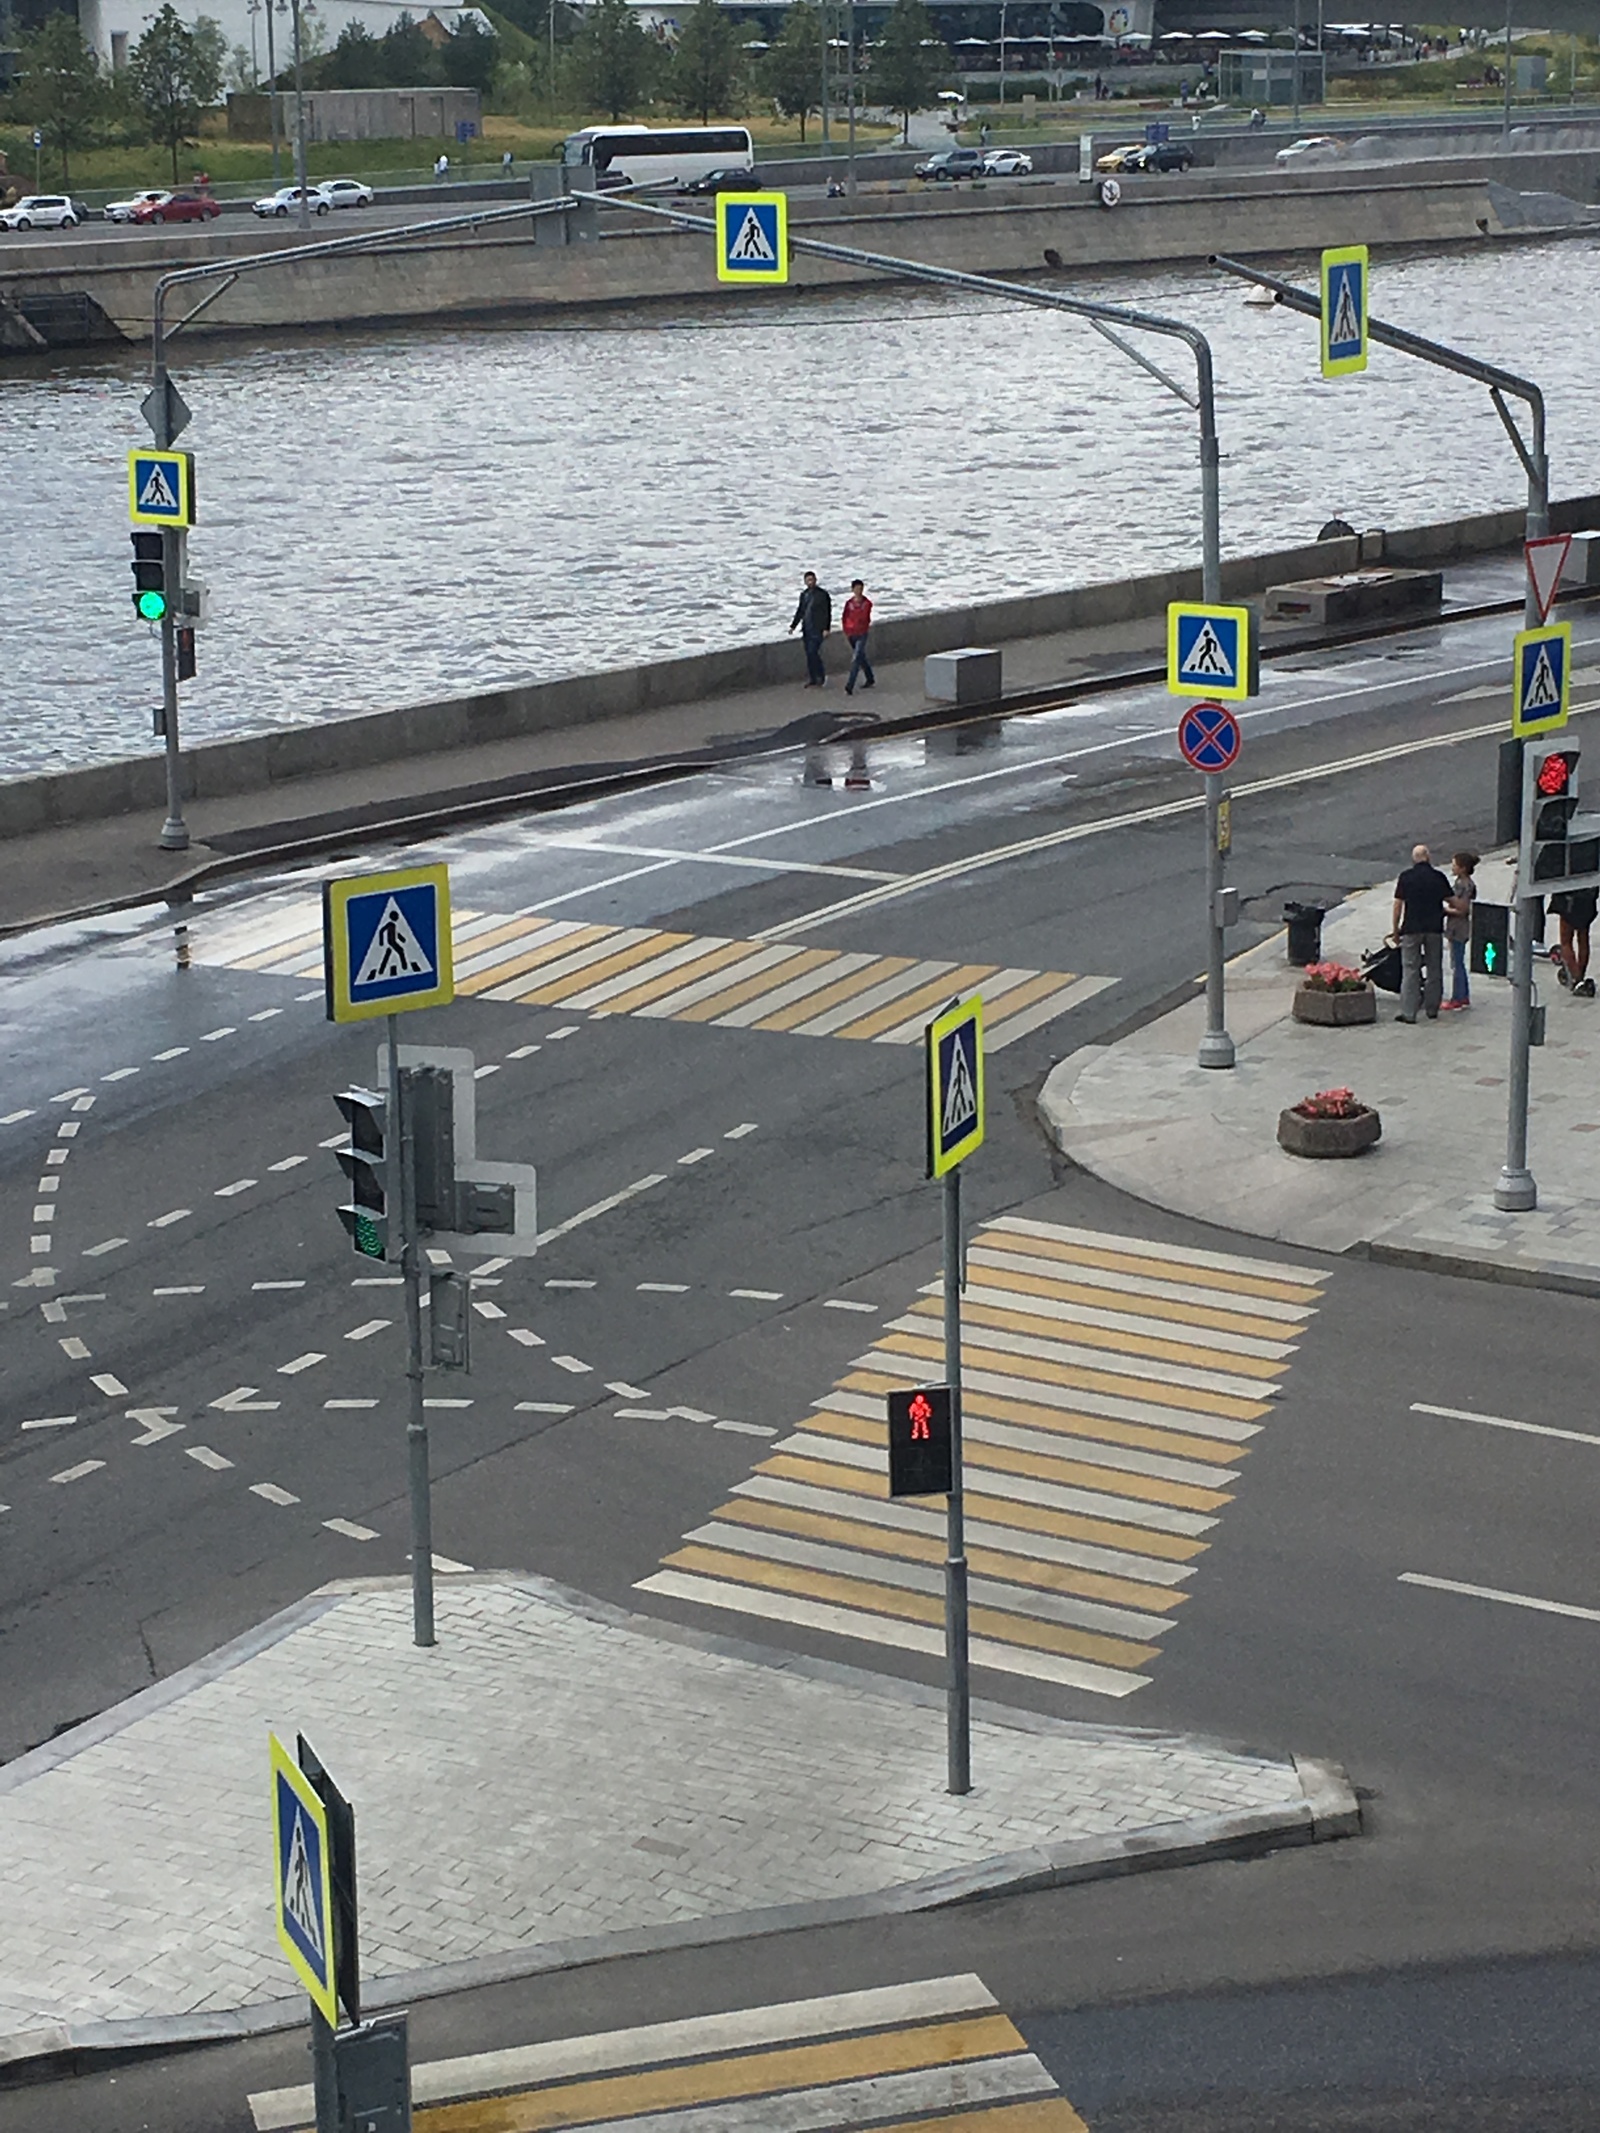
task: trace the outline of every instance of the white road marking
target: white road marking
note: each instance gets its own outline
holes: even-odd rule
[[[594,1366],[573,1356],[558,1356],[551,1356],[552,1364],[571,1374],[584,1374],[590,1372]]]
[[[353,1540],[365,1542],[378,1537],[376,1531],[342,1518],[336,1518],[323,1521],[324,1527],[330,1531]]]
[[[45,1160],[48,1165],[61,1165],[66,1162],[71,1151],[65,1148],[51,1148],[46,1152]]]
[[[252,1023],[260,1023],[273,1018],[281,1014],[284,1010],[275,1007],[265,1009],[252,1014],[247,1019]]]
[[[472,1566],[440,1554],[434,1551],[431,1558],[434,1571],[443,1574],[471,1574]]]
[[[41,1316],[48,1323],[60,1323],[66,1320],[64,1304],[58,1300],[49,1300],[40,1305]]]
[[[624,1381],[608,1381],[606,1389],[623,1398],[638,1400],[649,1396],[646,1390],[632,1385]]]
[[[403,1285],[403,1277],[399,1276],[389,1277],[353,1277],[351,1283],[352,1287],[386,1287]]]
[[[184,1055],[190,1050],[188,1046],[181,1045],[167,1049],[153,1056],[153,1061],[157,1063],[164,1063]]]
[[[651,1282],[641,1282],[635,1286],[638,1293],[687,1294],[689,1285],[677,1283]]]
[[[35,1114],[33,1110],[25,1108],[13,1111],[0,1118],[0,1125],[8,1125],[21,1122]]]
[[[692,1150],[677,1159],[679,1166],[684,1167],[695,1165],[713,1155],[715,1151],[708,1147],[701,1147]]]
[[[524,1401],[516,1404],[516,1411],[550,1414],[560,1416],[571,1414],[574,1410],[570,1404],[539,1401]]]
[[[152,1296],[179,1296],[198,1295],[204,1293],[204,1285],[188,1285],[184,1286],[157,1287],[152,1289]]]
[[[286,1172],[307,1162],[309,1158],[303,1155],[296,1154],[268,1165],[269,1172],[276,1174]]]
[[[129,1389],[115,1375],[108,1373],[91,1374],[90,1382],[100,1391],[108,1397],[120,1398],[127,1397]]]
[[[19,1426],[22,1431],[44,1430],[71,1426],[76,1423],[78,1417],[75,1414],[37,1418],[23,1421]]]
[[[1536,1611],[1600,1623],[1600,1610],[1417,1573],[1401,1573],[1398,1582],[1464,1596],[1475,1597]]]
[[[528,1328],[507,1328],[508,1336],[519,1344],[529,1347],[542,1347],[546,1345],[544,1339]]]
[[[201,1042],[211,1043],[236,1033],[236,1026],[223,1026],[201,1036]]]
[[[347,1132],[342,1131],[320,1141],[318,1145],[322,1150],[331,1149],[346,1144],[349,1137]]]
[[[718,1430],[749,1434],[766,1438],[773,1438],[779,1433],[775,1428],[729,1419],[715,1421],[713,1427]]]
[[[717,1419],[713,1414],[683,1405],[677,1405],[666,1410],[671,1416],[699,1423],[712,1423]]]
[[[856,1313],[874,1314],[882,1308],[873,1303],[843,1299],[828,1299],[824,1301],[823,1308]]]
[[[423,1400],[424,1409],[455,1410],[463,1410],[471,1407],[474,1403],[473,1398],[451,1397],[430,1397]]]
[[[477,1313],[487,1320],[494,1321],[503,1320],[507,1315],[502,1307],[487,1299],[474,1299],[473,1307]]]
[[[102,1075],[101,1080],[106,1083],[116,1083],[136,1075],[142,1070],[136,1066],[129,1066]]]
[[[184,1426],[169,1419],[178,1410],[170,1407],[143,1407],[127,1410],[127,1418],[143,1425],[145,1433],[129,1441],[132,1446],[140,1447],[155,1443],[181,1431]]]
[[[361,1341],[388,1327],[393,1322],[385,1318],[373,1318],[346,1333],[344,1337],[349,1341]]]
[[[473,1280],[482,1280],[495,1274],[512,1263],[508,1257],[500,1256],[484,1260],[469,1278]]]
[[[186,1448],[186,1455],[211,1471],[219,1471],[231,1469],[235,1463],[206,1445],[195,1445]]]
[[[670,1410],[623,1406],[613,1410],[613,1419],[639,1419],[651,1421],[662,1421],[674,1418]]]
[[[36,1191],[45,1194],[54,1194],[59,1192],[62,1180],[59,1175],[47,1175],[40,1177],[36,1185]]]
[[[71,1139],[77,1136],[81,1129],[81,1121],[74,1119],[69,1119],[61,1123],[56,1130],[56,1138],[61,1139]]]
[[[775,1292],[744,1288],[736,1288],[728,1292],[729,1297],[746,1300],[773,1301],[782,1300],[782,1292]]]
[[[113,1237],[85,1250],[82,1256],[89,1257],[102,1256],[127,1245],[131,1241],[125,1237]]]
[[[474,1080],[486,1078],[501,1070],[499,1062],[489,1062],[474,1068]]]
[[[324,988],[320,986],[294,996],[297,1003],[312,1001],[325,1001],[326,996]]]
[[[216,1189],[214,1197],[232,1197],[257,1185],[259,1181],[255,1178],[245,1177],[236,1180],[224,1187]]]
[[[650,1174],[618,1192],[596,1203],[553,1228],[540,1234],[537,1241],[541,1246],[553,1242],[576,1228],[613,1210],[640,1194],[666,1181],[666,1174]]]
[[[1414,1402],[1410,1405],[1412,1412],[1440,1418],[1465,1420],[1497,1428],[1600,1447],[1600,1435],[1593,1434],[1446,1407]]]
[[[50,1477],[53,1484],[66,1484],[100,1470],[106,1465],[103,1460],[87,1460]]]
[[[334,1398],[323,1402],[325,1410],[375,1410],[380,1404],[376,1398]]]
[[[530,1043],[511,1050],[507,1055],[508,1060],[518,1061],[538,1052],[541,1048],[540,1043]]]
[[[78,1336],[60,1337],[59,1344],[64,1354],[72,1360],[84,1360],[89,1359],[91,1352],[85,1342]]]
[[[284,1365],[278,1367],[278,1374],[287,1375],[296,1375],[327,1359],[324,1353],[316,1351],[307,1351]]]
[[[190,1216],[193,1211],[188,1208],[176,1208],[158,1218],[152,1218],[146,1225],[155,1228],[164,1228]]]
[[[250,1492],[270,1503],[280,1507],[296,1505],[300,1500],[297,1496],[272,1483],[259,1483],[250,1485]]]
[[[252,1292],[275,1291],[294,1291],[306,1287],[305,1279],[284,1279],[282,1280],[256,1281],[252,1283]]]
[[[47,1254],[52,1248],[51,1238],[47,1233],[30,1236],[30,1253],[36,1256]]]
[[[544,1285],[547,1289],[582,1291],[594,1289],[597,1285],[594,1279],[548,1279]]]
[[[66,1102],[86,1095],[89,1091],[84,1087],[75,1087],[59,1093],[50,1099],[51,1102]]]
[[[579,1031],[582,1025],[565,1025],[547,1033],[545,1041],[549,1042],[562,1040]]]
[[[243,1412],[274,1411],[282,1404],[275,1400],[261,1401],[253,1397],[259,1388],[247,1385],[242,1385],[210,1403],[211,1409],[229,1413]]]
[[[54,1203],[47,1202],[36,1205],[33,1209],[31,1218],[34,1224],[48,1224],[53,1222],[57,1209]]]

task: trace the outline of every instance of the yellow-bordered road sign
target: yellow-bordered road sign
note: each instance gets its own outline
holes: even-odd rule
[[[440,864],[387,873],[325,882],[323,893],[325,994],[327,1019],[344,1022],[448,1003],[454,997],[448,867]]]
[[[1571,625],[1566,623],[1517,632],[1515,643],[1512,731],[1518,738],[1530,738],[1555,732],[1566,725],[1569,714],[1571,666]]]
[[[1259,667],[1253,611],[1248,607],[1171,602],[1168,609],[1168,692],[1195,697],[1241,700],[1259,693]]]
[[[1327,378],[1364,371],[1368,364],[1368,314],[1369,254],[1366,245],[1324,250],[1321,256],[1321,373]]]
[[[787,195],[781,192],[720,193],[716,197],[718,278],[724,282],[782,284],[788,281]]]
[[[945,1010],[926,1026],[928,1175],[940,1178],[981,1147],[984,1137],[984,1077],[981,996],[975,994]]]
[[[276,1735],[269,1735],[275,1867],[275,1906],[277,1934],[288,1960],[330,2027],[338,2025],[331,1874],[327,1816],[320,1798]]]
[[[129,506],[131,522],[185,528],[195,523],[194,456],[191,452],[155,449],[133,449],[128,454]]]

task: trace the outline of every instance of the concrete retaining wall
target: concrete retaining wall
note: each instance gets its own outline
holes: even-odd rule
[[[528,734],[581,729],[611,718],[793,680],[797,653],[792,638],[659,662],[479,692],[470,696],[333,719],[323,725],[198,746],[184,752],[184,794],[189,799],[215,799],[309,776],[451,751]],[[1198,567],[892,620],[874,630],[874,654],[883,661],[909,659],[967,644],[998,643],[1161,614],[1169,602],[1201,597]],[[158,755],[0,783],[0,833],[14,835],[163,805],[164,763]],[[1385,559],[1399,563],[1440,562],[1513,547],[1523,536],[1523,512],[1510,509],[1387,534]],[[1273,584],[1355,567],[1358,542],[1343,540],[1230,560],[1222,566],[1225,597],[1247,599]],[[1552,523],[1557,532],[1600,525],[1600,495],[1553,504]]]

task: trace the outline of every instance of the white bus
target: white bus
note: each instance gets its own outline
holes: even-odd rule
[[[586,128],[566,138],[561,159],[566,166],[594,166],[597,189],[608,190],[624,186],[681,187],[720,170],[752,170],[754,162],[751,135],[744,127],[691,127],[657,130],[638,125]]]

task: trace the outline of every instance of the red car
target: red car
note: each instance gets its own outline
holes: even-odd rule
[[[202,222],[220,215],[220,204],[208,195],[180,192],[171,194],[160,200],[142,203],[134,209],[131,219],[137,223]]]

